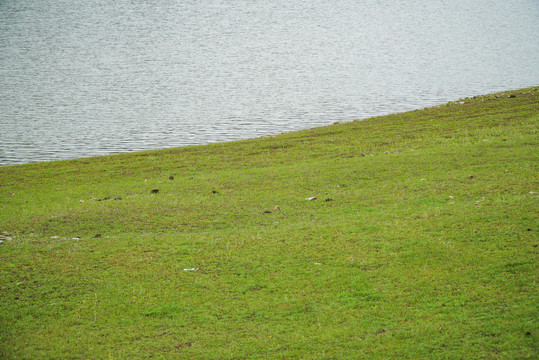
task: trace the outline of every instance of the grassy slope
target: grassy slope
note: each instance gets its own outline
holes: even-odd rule
[[[0,229],[4,242],[0,247],[0,358],[112,358],[116,359],[157,358],[317,358],[533,358],[537,356],[538,317],[536,279],[538,215],[537,202],[539,87],[486,96],[417,111],[239,142],[0,168]]]

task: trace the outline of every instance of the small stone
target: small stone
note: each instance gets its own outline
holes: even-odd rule
[[[279,206],[274,206],[273,210],[277,211],[281,209],[280,208]]]
[[[0,245],[3,245],[4,243],[4,241],[2,240],[0,240]]]
[[[172,175],[170,175],[169,178],[169,180],[174,180],[174,176]]]
[[[471,179],[475,178],[474,177],[474,175],[469,175],[468,177]]]

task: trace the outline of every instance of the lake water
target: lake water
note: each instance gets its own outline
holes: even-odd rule
[[[0,0],[0,165],[82,157],[122,152],[218,142],[261,136],[425,107],[464,97],[539,84],[539,0],[331,0],[180,0]]]

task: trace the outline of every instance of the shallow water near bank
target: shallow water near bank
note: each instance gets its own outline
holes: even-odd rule
[[[112,2],[59,1],[51,3],[40,0],[31,3],[16,1],[0,4],[0,165],[70,158],[243,139],[415,109],[469,96],[536,85],[539,81],[538,2],[522,0],[510,3],[486,0],[471,3],[461,0],[448,4],[442,1],[390,1],[362,2],[343,0],[328,3],[323,1],[267,2],[212,1],[172,3],[156,0],[139,3],[123,0]]]

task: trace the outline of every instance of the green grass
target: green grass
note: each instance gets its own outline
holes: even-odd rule
[[[538,314],[537,271],[538,232],[539,87],[463,100],[422,110],[244,141],[83,159],[0,167],[0,330],[0,359],[425,359],[537,359]]]

